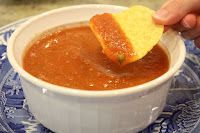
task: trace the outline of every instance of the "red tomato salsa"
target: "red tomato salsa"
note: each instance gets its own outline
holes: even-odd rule
[[[122,67],[108,59],[102,52],[102,48],[100,44],[95,37],[89,27],[85,25],[70,27],[62,27],[58,28],[40,36],[31,43],[25,54],[23,61],[23,65],[24,69],[32,75],[40,79],[50,83],[70,88],[88,90],[107,90],[120,89],[134,86],[145,83],[154,79],[162,75],[168,70],[169,66],[169,62],[168,57],[165,51],[158,45],[157,45],[142,59]]]

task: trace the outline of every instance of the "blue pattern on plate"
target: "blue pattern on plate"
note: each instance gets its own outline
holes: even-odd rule
[[[195,47],[192,41],[186,41],[186,45],[188,54],[187,54],[184,65],[182,67],[177,73],[173,79],[170,91],[168,95],[167,103],[164,110],[157,120],[147,128],[140,133],[186,133],[191,132],[198,133],[200,129],[200,72],[200,50]],[[16,23],[0,29],[0,133],[22,133],[29,132],[50,133],[52,132],[36,121],[34,117],[29,110],[23,92],[18,74],[14,71],[10,65],[6,56],[6,48],[7,42],[9,38],[15,29],[21,22]]]

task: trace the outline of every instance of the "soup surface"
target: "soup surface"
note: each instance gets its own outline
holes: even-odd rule
[[[102,52],[101,46],[93,34],[88,26],[84,25],[78,25],[80,26],[64,27],[57,28],[42,35],[34,40],[30,45],[25,54],[23,62],[23,66],[25,70],[34,76],[50,83],[58,85],[77,89],[92,90],[106,90],[119,89],[138,85],[152,80],[160,76],[166,72],[169,67],[169,63],[167,55],[161,47],[157,45],[143,58],[135,62],[122,67],[114,63],[105,56]]]

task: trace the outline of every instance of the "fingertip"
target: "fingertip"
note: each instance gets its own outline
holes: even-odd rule
[[[162,17],[160,17],[156,12],[152,17],[155,23],[157,24],[164,25],[165,22]]]
[[[190,29],[194,28],[196,26],[197,18],[195,14],[190,14],[186,15],[182,20],[181,23],[185,28]]]
[[[169,26],[163,25],[163,22],[163,21],[158,18],[157,18],[154,16],[153,15],[153,19],[156,24],[162,25],[164,26],[163,34],[164,33],[169,29]]]
[[[175,24],[176,23],[180,20],[180,16],[175,13],[174,14],[169,11],[166,9],[161,9],[156,12],[155,13],[153,16],[153,19],[156,24],[169,25]]]
[[[160,10],[159,8],[158,12],[157,10],[153,16],[153,18],[156,24],[166,25],[170,25],[173,23],[172,20],[173,16],[174,17],[168,10],[164,9],[161,8]]]

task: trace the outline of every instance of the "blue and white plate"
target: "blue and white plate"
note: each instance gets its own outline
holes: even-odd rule
[[[177,73],[174,78],[171,87],[171,89],[168,95],[167,103],[164,110],[158,119],[151,125],[140,133],[187,133],[191,132],[196,133],[200,133],[200,50],[195,47],[191,41],[186,41],[187,53],[184,65],[182,67]],[[19,25],[26,20],[22,20],[4,27],[0,28],[0,133],[26,133],[24,132],[33,133],[37,132],[42,133],[48,133],[52,132],[41,124],[37,122],[34,117],[29,110],[26,102],[18,75],[13,69],[9,63],[6,54],[7,42],[9,38],[14,31]]]

